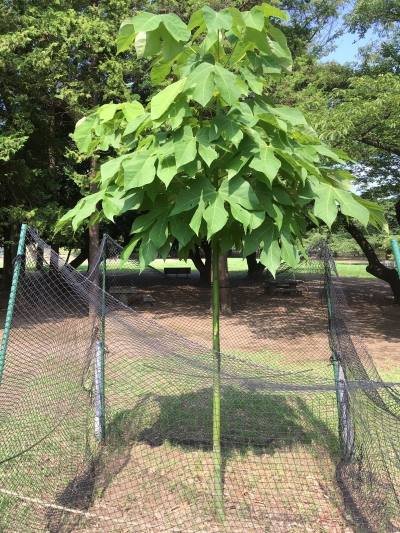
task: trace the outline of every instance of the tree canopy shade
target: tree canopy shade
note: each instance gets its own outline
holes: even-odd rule
[[[131,232],[133,237],[126,250],[126,258],[138,244],[142,270],[159,254],[166,257],[175,238],[179,241],[179,258],[187,258],[194,243],[200,244],[202,238],[218,241],[220,254],[234,247],[243,249],[244,257],[262,247],[261,261],[273,274],[283,260],[293,267],[298,263],[297,247],[302,249],[301,238],[308,218],[318,224],[318,219],[331,226],[339,209],[346,216],[354,217],[364,225],[385,226],[384,215],[378,207],[352,193],[348,182],[352,177],[348,172],[323,164],[329,161],[343,166],[348,156],[322,144],[299,110],[276,105],[264,92],[269,86],[291,70],[291,58],[284,33],[271,23],[270,17],[288,21],[288,14],[267,3],[243,12],[231,7],[217,12],[206,6],[194,13],[187,24],[174,14],[144,13],[123,21],[117,41],[118,53],[125,52],[133,43],[139,58],[153,57],[150,73],[151,83],[156,87],[167,80],[170,84],[154,96],[146,109],[138,102],[104,105],[78,123],[74,136],[80,151],[89,155],[98,150],[117,149],[118,156],[103,164],[98,176],[100,191],[82,200],[60,220],[57,230],[70,220],[75,229],[93,212],[93,206],[102,201],[102,209],[95,219],[110,219],[132,208],[147,212],[135,220]]]

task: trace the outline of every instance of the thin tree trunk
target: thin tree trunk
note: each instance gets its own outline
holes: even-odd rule
[[[362,250],[366,257],[369,263],[366,269],[367,272],[376,277],[388,283],[392,290],[395,303],[400,303],[400,280],[396,269],[390,269],[383,265],[379,260],[373,248],[364,235],[351,221],[347,221],[343,216],[342,218],[343,224],[345,228],[355,240]]]
[[[219,241],[215,239],[212,245],[213,287],[213,383],[213,455],[214,477],[214,499],[216,515],[219,522],[223,522],[225,517],[224,511],[222,472],[222,463],[220,439],[221,439],[221,365],[220,342],[219,318],[220,306],[219,279]]]
[[[248,267],[248,276],[255,276],[258,274],[262,274],[263,270],[264,271],[265,267],[262,263],[258,262],[256,256],[256,252],[254,252],[246,257],[246,259]]]

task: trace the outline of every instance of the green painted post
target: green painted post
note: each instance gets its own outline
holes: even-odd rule
[[[395,260],[397,266],[397,270],[400,278],[400,251],[398,242],[397,238],[392,238],[391,240],[391,244]]]
[[[22,224],[20,234],[16,260],[14,268],[11,289],[6,315],[4,331],[0,351],[0,385],[1,383],[4,369],[6,353],[8,344],[16,296],[22,260],[22,258],[24,251],[27,228],[27,224]]]
[[[220,374],[221,366],[220,343],[219,318],[220,308],[219,273],[219,242],[215,238],[212,243],[212,252],[213,256],[212,260],[213,274],[213,348],[214,352],[213,359],[213,454],[214,476],[214,491],[216,515],[219,522],[223,522],[225,518],[223,496],[221,447],[220,443],[221,431],[221,411],[220,407],[221,401],[221,379]]]

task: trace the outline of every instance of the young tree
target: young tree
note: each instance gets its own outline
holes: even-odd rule
[[[349,191],[349,173],[321,165],[321,157],[343,165],[346,155],[337,150],[331,150],[320,142],[300,111],[276,105],[264,92],[270,85],[291,69],[291,58],[284,34],[272,24],[270,17],[287,20],[287,14],[266,3],[243,12],[231,7],[218,12],[206,6],[194,13],[187,24],[174,14],[153,14],[144,12],[123,22],[117,40],[118,52],[124,52],[133,42],[139,58],[154,57],[149,75],[153,85],[171,83],[153,97],[146,109],[138,102],[104,105],[78,123],[73,137],[82,153],[90,155],[96,150],[107,150],[110,145],[119,148],[119,155],[103,164],[98,175],[99,191],[83,199],[59,221],[57,229],[70,221],[75,229],[89,216],[98,202],[102,202],[102,210],[89,224],[103,217],[110,219],[133,208],[145,212],[133,222],[132,239],[122,255],[126,259],[137,245],[142,270],[160,254],[165,259],[174,240],[179,241],[179,258],[186,259],[193,248],[205,239],[211,244],[213,255],[213,315],[214,393],[213,429],[215,508],[219,521],[224,519],[220,443],[220,371],[221,361],[219,337],[219,257],[234,246],[246,257],[261,248],[261,261],[274,275],[282,260],[294,268],[299,263],[298,249],[302,250],[301,237],[306,227],[306,219],[322,220],[330,226],[337,216],[338,206],[345,216],[354,217],[363,224],[385,225],[380,209]]]

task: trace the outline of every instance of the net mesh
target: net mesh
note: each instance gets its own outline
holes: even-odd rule
[[[139,265],[134,256],[121,268],[121,247],[108,237],[103,238],[93,270],[86,276],[74,270],[50,249],[33,230],[28,229],[21,269],[0,391],[0,531],[5,533],[48,532],[90,532],[305,533],[358,533],[385,533],[400,530],[399,384],[383,382],[353,325],[328,247],[322,245],[313,251],[311,262],[302,261],[296,270],[281,268],[275,283],[265,275],[250,278],[238,275],[229,279],[230,314],[221,317],[221,445],[224,519],[217,519],[214,484],[213,429],[213,352],[210,348],[212,331],[210,287],[203,287],[195,277],[172,277],[149,267],[139,276]]]

